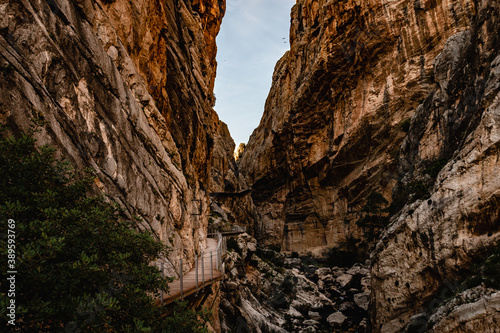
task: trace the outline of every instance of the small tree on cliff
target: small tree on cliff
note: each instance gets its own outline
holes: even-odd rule
[[[375,229],[383,228],[388,222],[388,216],[386,206],[388,205],[388,201],[385,199],[381,193],[373,191],[369,195],[366,202],[361,211],[364,216],[358,222],[358,226],[368,227],[371,233],[373,233]]]
[[[88,197],[93,177],[72,172],[68,164],[54,159],[54,149],[46,146],[38,150],[32,137],[25,135],[18,138],[0,138],[0,217],[2,227],[0,240],[2,285],[0,297],[0,317],[4,325],[13,317],[8,317],[7,306],[12,298],[8,295],[5,281],[7,271],[17,270],[15,285],[15,299],[16,313],[14,330],[28,332],[167,332],[172,325],[183,324],[184,318],[172,317],[167,326],[159,318],[165,317],[164,310],[155,305],[154,299],[160,289],[167,290],[168,279],[161,277],[158,269],[149,264],[167,249],[148,233],[137,231],[137,221],[121,218],[117,207],[105,201],[103,197]],[[16,263],[14,267],[7,267],[8,226],[14,226]],[[193,320],[189,332],[204,332],[203,323]],[[196,313],[188,312],[190,318],[196,318]]]

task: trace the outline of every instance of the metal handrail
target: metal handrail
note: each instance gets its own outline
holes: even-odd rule
[[[227,245],[226,238],[218,231],[213,238],[217,239],[217,246],[214,251],[210,251],[209,255],[205,257],[205,252],[202,250],[201,255],[197,255],[195,259],[195,276],[196,292],[200,291],[199,290],[199,268],[200,266],[199,261],[201,258],[201,283],[203,289],[206,285],[206,282],[210,282],[214,279],[213,274],[213,262],[215,256],[216,266],[216,270],[220,272],[223,277],[225,273],[224,270],[225,266],[223,260],[227,252]],[[179,264],[179,274],[181,293],[181,299],[184,298],[184,286],[183,257],[178,258]],[[205,258],[210,258],[210,280],[205,280],[204,261]],[[160,267],[163,277],[163,263],[160,263]],[[161,291],[161,304],[163,304],[163,291]]]
[[[236,233],[245,233],[246,231],[246,226],[234,225],[221,225],[217,226],[209,226],[207,232],[208,235],[217,235],[217,233],[225,234]]]

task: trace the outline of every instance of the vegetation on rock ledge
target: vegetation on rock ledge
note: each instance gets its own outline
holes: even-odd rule
[[[0,218],[2,222],[2,235],[0,239],[0,246],[3,258],[7,258],[7,220],[15,220],[15,245],[16,265],[7,269],[5,260],[1,262],[2,281],[6,281],[6,271],[17,269],[15,302],[16,307],[15,330],[25,332],[51,332],[60,331],[83,332],[103,331],[110,332],[172,332],[181,327],[185,328],[182,332],[205,332],[204,323],[197,320],[197,314],[182,307],[172,316],[163,319],[166,310],[155,305],[155,298],[162,289],[167,290],[168,279],[161,276],[159,270],[149,264],[167,250],[164,244],[154,239],[150,233],[137,231],[137,221],[120,218],[120,210],[100,196],[87,196],[94,178],[88,173],[82,174],[72,171],[68,163],[59,161],[54,158],[55,149],[47,146],[36,149],[33,136],[24,135],[18,138],[0,138]],[[0,295],[1,319],[3,326],[10,318],[6,316],[9,299],[4,286]]]

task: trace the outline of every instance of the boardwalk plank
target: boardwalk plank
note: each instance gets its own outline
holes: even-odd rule
[[[181,282],[179,278],[169,284],[169,294],[163,296],[163,305],[166,305],[179,299],[183,296],[185,297],[196,293],[196,269],[194,268],[183,275],[183,293],[181,293]],[[210,285],[217,281],[221,280],[222,276],[222,273],[216,269],[217,261],[216,251],[217,247],[217,239],[207,238],[207,246],[204,252],[203,262],[204,262],[203,268],[205,286]],[[198,289],[203,289],[201,257],[200,259],[198,269]],[[212,251],[213,278],[211,278],[210,253]],[[161,299],[156,302],[161,304]]]

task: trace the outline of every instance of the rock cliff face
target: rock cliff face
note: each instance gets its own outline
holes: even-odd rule
[[[276,65],[272,86],[260,125],[252,135],[239,164],[253,190],[252,196],[259,215],[255,234],[263,243],[276,245],[285,250],[301,251],[320,246],[348,248],[356,247],[361,253],[375,241],[374,234],[380,231],[384,215],[380,212],[390,204],[392,191],[398,180],[397,159],[401,143],[406,134],[407,125],[416,108],[434,86],[434,59],[442,50],[449,37],[467,28],[476,7],[472,1],[434,0],[368,1],[298,0],[292,11],[290,35],[291,48]],[[377,213],[367,210],[367,199],[373,192]]]
[[[498,331],[500,319],[498,287],[477,283],[499,268],[490,262],[499,254],[490,255],[500,239],[499,127],[499,58],[499,1],[299,1],[292,10],[291,49],[276,65],[272,86],[261,123],[254,132],[238,163],[253,191],[252,196],[259,218],[255,233],[264,243],[292,251],[311,250],[319,245],[359,252],[376,244],[371,256],[371,327],[374,332],[428,332]],[[475,273],[474,265],[484,261],[482,268]]]
[[[395,192],[395,197],[407,202],[401,213],[395,216],[372,254],[373,320],[375,331],[394,332],[401,330],[417,312],[426,312],[432,319],[419,326],[433,332],[458,332],[463,323],[468,330],[488,332],[498,330],[500,319],[498,291],[466,291],[473,296],[463,298],[459,306],[433,314],[429,304],[443,288],[456,281],[460,282],[471,273],[473,267],[486,258],[500,240],[500,182],[499,178],[500,112],[500,6],[498,1],[484,1],[478,5],[478,12],[470,29],[451,37],[434,64],[435,87],[418,108],[412,119],[408,135],[402,145],[400,166],[403,177]],[[415,191],[416,188],[429,188],[425,191]]]
[[[222,124],[215,136],[214,144],[213,161],[211,169],[210,196],[212,211],[212,220],[222,217],[221,222],[246,226],[249,232],[253,230],[253,223],[257,218],[256,211],[249,191],[249,187],[237,166],[234,155],[235,149],[235,145],[233,140],[226,125]]]
[[[184,250],[178,254],[190,260],[206,236],[209,183],[215,136],[222,126],[212,108],[215,71],[215,40],[225,9],[225,0],[189,0],[184,1],[66,0],[1,0],[0,5],[0,121],[13,132],[26,132],[34,118],[45,121],[36,135],[40,144],[48,143],[57,147],[62,155],[78,167],[93,167],[98,175],[96,186],[123,206],[128,214],[143,217],[144,226],[155,231],[162,240]]]

